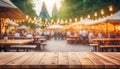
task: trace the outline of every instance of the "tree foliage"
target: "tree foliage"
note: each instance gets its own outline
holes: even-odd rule
[[[36,13],[33,8],[34,7],[34,3],[33,5],[32,0],[11,0],[12,2],[13,3],[23,12],[31,17],[33,17],[37,16]]]
[[[81,17],[86,17],[88,14],[93,15],[94,12],[100,12],[101,9],[104,9],[107,13],[105,15],[109,14],[108,10],[108,6],[111,5],[115,6],[114,7],[114,11],[112,12],[115,12],[119,10],[120,8],[120,0],[64,0],[62,3],[62,5],[59,11],[59,14],[60,18],[64,18],[64,19],[68,18],[72,18],[76,17],[80,18]]]

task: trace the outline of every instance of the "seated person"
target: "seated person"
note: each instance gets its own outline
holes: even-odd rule
[[[18,32],[16,32],[14,36],[14,38],[20,38],[20,33]]]
[[[29,32],[26,36],[26,38],[33,38],[33,35],[30,33]]]

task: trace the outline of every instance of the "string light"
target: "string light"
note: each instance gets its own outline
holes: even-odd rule
[[[90,18],[90,15],[86,16],[89,18]]]
[[[27,15],[26,18],[27,19],[30,17]]]
[[[83,21],[83,17],[80,17],[80,21]]]
[[[72,19],[69,19],[70,24],[72,21]]]
[[[95,18],[97,16],[97,12],[95,12],[94,14]]]
[[[113,6],[111,4],[109,7],[109,11],[113,11]]]
[[[103,15],[104,14],[104,10],[101,10],[101,14]]]
[[[77,18],[75,18],[75,22],[77,22]]]

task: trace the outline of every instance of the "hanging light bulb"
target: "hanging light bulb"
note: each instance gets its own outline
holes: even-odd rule
[[[75,22],[77,22],[77,18],[75,18]]]
[[[89,18],[90,18],[90,15],[86,16]]]
[[[27,19],[30,17],[27,15],[26,18]]]
[[[97,12],[95,12],[94,14],[95,18],[97,16]]]
[[[36,20],[36,17],[34,17],[34,20]]]
[[[69,19],[70,24],[72,21],[72,19]]]
[[[109,7],[109,11],[113,11],[113,6],[111,4]]]
[[[80,17],[80,20],[83,21],[83,17]]]
[[[45,19],[46,23],[48,20],[49,19]]]
[[[103,15],[104,14],[104,10],[101,10],[101,14]]]
[[[51,22],[53,23],[54,21],[52,18]]]

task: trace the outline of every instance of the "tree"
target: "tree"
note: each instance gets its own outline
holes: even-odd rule
[[[11,0],[11,2],[15,4],[20,10],[31,17],[33,17],[37,16],[35,10],[32,8],[34,7],[32,3],[32,0]],[[32,14],[31,15],[31,13],[32,13]]]
[[[54,4],[52,12],[52,19],[57,20],[58,18],[58,12],[56,4]]]
[[[120,6],[120,0],[64,0],[61,7],[59,11],[59,14],[60,18],[64,18],[64,19],[68,18],[72,18],[76,17],[80,18],[81,17],[86,17],[88,14],[93,15],[94,13],[95,12],[100,12],[101,9],[105,9],[106,12],[108,10],[108,6],[111,5],[113,5],[115,7],[113,12],[115,12],[119,10],[120,8],[119,4]],[[104,15],[106,15],[110,14],[110,12],[108,12]],[[94,18],[93,16],[91,17]]]
[[[42,9],[40,13],[39,17],[45,19],[50,19],[49,13],[48,12],[46,8],[45,2],[43,2],[42,7]]]

